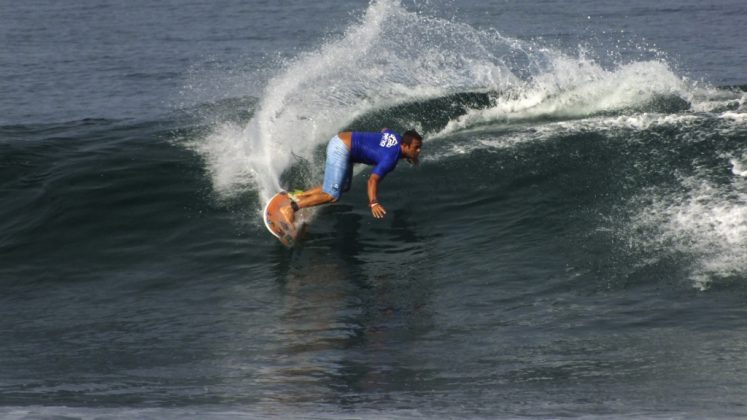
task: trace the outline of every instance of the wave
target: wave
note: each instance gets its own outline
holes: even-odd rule
[[[312,186],[322,178],[323,145],[337,130],[379,130],[383,125],[397,130],[415,128],[426,134],[424,165],[442,166],[461,161],[460,156],[478,150],[512,149],[534,142],[547,143],[560,140],[600,138],[605,144],[588,159],[620,162],[619,154],[635,160],[617,164],[627,172],[622,181],[617,173],[603,175],[619,185],[594,194],[628,198],[616,230],[618,239],[638,244],[644,252],[660,256],[684,255],[692,262],[691,276],[697,288],[706,289],[711,279],[732,275],[743,276],[747,242],[744,228],[747,224],[747,191],[742,186],[747,160],[739,147],[721,142],[723,138],[743,138],[747,119],[747,94],[743,88],[719,88],[681,76],[663,59],[643,59],[602,65],[581,47],[574,55],[531,41],[511,39],[491,30],[480,30],[461,23],[408,11],[396,0],[372,1],[365,13],[339,36],[327,40],[317,49],[280,64],[277,75],[269,80],[259,98],[240,102],[246,111],[241,113],[220,108],[211,114],[210,129],[190,145],[203,157],[215,191],[222,197],[257,196],[255,211],[278,189]],[[734,182],[714,184],[709,176],[684,169],[696,156],[719,154],[708,166],[712,172],[721,172],[724,160],[730,161]],[[558,149],[537,149],[533,153],[553,153],[547,156],[533,155],[541,162],[558,158]],[[575,148],[562,167],[572,167],[580,154],[591,152]],[[601,207],[596,211],[614,218],[616,213]],[[677,182],[663,174],[681,171]]]
[[[232,120],[214,123],[211,132],[191,146],[204,157],[216,191],[225,197],[255,191],[263,202],[280,188],[310,186],[320,179],[319,146],[336,132],[345,129],[377,130],[384,126],[399,130],[414,128],[424,131],[429,139],[444,138],[458,132],[496,124],[566,120],[602,115],[647,112],[671,113],[712,109],[727,106],[744,108],[744,98],[690,81],[675,74],[666,62],[650,60],[620,64],[613,68],[606,68],[592,60],[583,50],[574,57],[538,43],[505,37],[492,30],[480,30],[464,24],[408,11],[396,0],[373,1],[362,17],[353,23],[341,36],[328,40],[320,47],[281,64],[278,74],[267,83],[247,122]],[[287,177],[289,171],[303,176]],[[300,164],[304,170],[292,170]]]

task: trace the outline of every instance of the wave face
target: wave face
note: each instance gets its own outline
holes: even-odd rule
[[[256,193],[259,198],[256,209],[277,190],[313,186],[321,181],[324,158],[321,147],[333,133],[346,129],[377,130],[384,126],[400,130],[414,127],[427,135],[424,163],[442,171],[478,155],[506,153],[567,143],[574,155],[534,153],[531,164],[558,165],[550,159],[566,159],[571,168],[580,155],[588,162],[617,161],[620,154],[635,151],[637,159],[591,172],[586,168],[574,168],[592,177],[609,176],[611,184],[597,185],[589,194],[632,201],[615,203],[603,217],[619,218],[611,228],[617,240],[633,241],[636,252],[653,252],[664,255],[681,253],[697,261],[690,275],[695,286],[705,288],[711,275],[726,276],[730,273],[743,274],[745,239],[741,187],[744,153],[722,137],[739,138],[744,121],[745,94],[739,90],[719,89],[679,76],[663,58],[621,59],[603,65],[584,47],[572,55],[534,41],[507,38],[492,30],[480,30],[460,23],[408,11],[395,0],[376,1],[340,35],[327,40],[321,47],[280,64],[277,74],[269,80],[260,99],[252,106],[249,123],[217,122],[208,134],[192,142],[192,147],[204,157],[216,191],[224,198]],[[702,142],[707,142],[713,158],[706,168],[686,152]],[[471,195],[493,186],[463,185],[464,194],[446,200],[473,202]],[[489,161],[470,166],[478,172],[491,171],[490,178],[507,176]],[[707,176],[730,168],[731,180],[714,184]],[[591,138],[601,138],[590,156],[581,146]],[[644,166],[652,172],[633,173]],[[640,238],[632,232],[649,232]],[[667,178],[662,186],[653,181]]]

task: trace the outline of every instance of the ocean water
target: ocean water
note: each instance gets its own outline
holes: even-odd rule
[[[747,416],[747,255],[747,5],[742,0],[593,2],[361,1],[68,1],[0,2],[0,417],[9,419],[240,418],[730,418]],[[366,167],[357,168],[352,190],[335,204],[303,212],[309,226],[298,247],[288,251],[268,234],[260,219],[262,204],[279,188],[308,188],[322,181],[325,142],[339,130],[417,129],[426,135],[420,167],[402,164],[381,184],[380,199],[389,212],[384,220],[373,220],[366,205]]]

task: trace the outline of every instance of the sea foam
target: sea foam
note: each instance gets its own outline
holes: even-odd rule
[[[662,255],[678,254],[685,257],[693,286],[700,290],[707,290],[715,280],[747,275],[747,185],[743,177],[743,161],[731,158],[732,172],[736,175],[731,183],[724,185],[715,183],[699,176],[689,176],[680,180],[684,188],[679,192],[657,192],[648,195],[646,199],[650,204],[640,207],[637,215],[633,217],[631,231],[648,232],[645,236],[637,234],[635,240],[640,241],[643,248]]]

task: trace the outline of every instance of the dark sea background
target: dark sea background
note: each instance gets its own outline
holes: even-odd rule
[[[732,418],[747,416],[747,4],[744,0],[578,1],[249,1],[227,0],[102,1],[0,0],[0,419],[455,418]],[[351,191],[335,204],[303,212],[309,226],[298,247],[286,250],[263,226],[260,215],[265,200],[280,188],[305,188],[321,183],[325,142],[339,130],[376,130],[416,128],[426,136],[420,167],[402,164],[382,182],[379,198],[389,212],[381,222],[370,217],[365,189],[369,168],[358,167]]]

